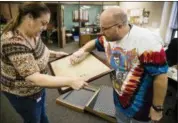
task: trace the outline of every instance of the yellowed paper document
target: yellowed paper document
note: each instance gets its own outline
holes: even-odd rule
[[[103,63],[94,56],[90,54],[90,55],[87,56],[86,59],[85,59],[81,62],[80,63],[75,65],[71,65],[69,60],[70,56],[68,56],[64,58],[57,60],[51,63],[51,66],[55,75],[58,76],[64,75],[67,76],[75,76],[85,78],[83,79],[87,80],[91,78],[101,74],[110,70],[110,68]]]

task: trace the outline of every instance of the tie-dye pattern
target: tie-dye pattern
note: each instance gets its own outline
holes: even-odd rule
[[[152,84],[154,75],[162,74],[167,72],[168,67],[167,65],[165,53],[163,49],[160,49],[160,51],[146,50],[141,54],[138,53],[136,48],[132,47],[134,48],[131,50],[127,50],[120,47],[118,45],[111,48],[110,43],[109,43],[105,46],[104,42],[104,38],[99,37],[96,41],[96,48],[100,51],[105,51],[107,58],[108,59],[111,66],[115,69],[116,73],[116,78],[113,82],[114,92],[114,100],[115,104],[123,113],[129,117],[134,117],[139,110],[144,107],[144,104],[148,102],[146,101],[145,100],[145,95],[150,92],[148,92],[148,88],[153,85]]]

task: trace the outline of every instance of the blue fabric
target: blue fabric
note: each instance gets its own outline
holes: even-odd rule
[[[116,106],[117,107],[119,108],[121,112],[123,112],[126,116],[130,117],[134,117],[137,112],[138,112],[145,102],[144,98],[147,92],[147,87],[148,89],[151,84],[152,84],[153,78],[151,76],[145,75],[141,80],[141,84],[137,92],[134,97],[134,99],[132,103],[128,108],[124,109],[119,102],[118,95],[114,90],[114,102]]]
[[[11,94],[4,92],[3,92],[9,100],[12,105],[16,110],[22,117],[24,121],[24,123],[49,123],[46,113],[45,104],[45,90],[43,90],[43,93],[41,97],[41,99],[38,103],[36,99],[32,99],[27,97],[21,97]]]
[[[99,41],[98,37],[95,41],[95,47],[96,47],[98,51],[104,52],[106,50],[104,48]]]
[[[157,75],[165,73],[167,73],[168,69],[168,67],[167,62],[166,64],[161,66],[162,65],[158,66],[160,65],[144,65],[144,69],[149,73],[147,74],[153,75]]]
[[[117,123],[151,123],[151,121],[144,121],[142,122],[143,121],[138,121],[132,118],[127,117],[126,115],[119,111],[121,110],[117,108],[119,107],[115,107],[116,111],[116,114],[115,114],[117,121]]]

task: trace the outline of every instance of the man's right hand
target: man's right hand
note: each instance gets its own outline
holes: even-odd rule
[[[88,85],[89,84],[85,82],[84,79],[77,77],[75,78],[74,76],[73,81],[71,81],[71,83],[69,85],[70,87],[76,90],[78,90]]]
[[[85,50],[81,49],[77,51],[70,56],[70,63],[73,65],[78,63],[85,59],[86,57],[89,53],[84,51]]]

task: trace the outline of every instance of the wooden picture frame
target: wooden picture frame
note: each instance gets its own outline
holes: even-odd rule
[[[113,88],[108,86],[104,86],[104,85],[100,87],[100,92],[91,100],[88,103],[85,108],[85,110],[104,119],[108,121],[113,123],[117,123],[117,121],[115,115],[115,108],[113,98]]]
[[[67,68],[61,68],[65,66],[60,66],[59,64],[65,61],[65,65],[66,64],[69,64],[69,60],[68,63],[66,61],[66,60],[71,54],[67,56],[64,56],[49,62],[49,66],[53,75],[56,76],[60,76],[61,72],[64,75],[71,74],[67,76],[70,76],[72,74],[76,74],[75,71],[75,69],[79,71],[77,72],[80,72],[80,76],[78,74],[78,77],[88,77],[87,76],[88,73],[89,78],[85,79],[88,83],[105,75],[113,71],[113,70],[110,65],[100,58],[95,54],[92,52],[86,57],[90,60],[84,60],[78,64],[74,66],[74,68],[70,67],[73,65],[69,66],[66,65],[68,70],[65,69]],[[62,94],[67,92],[71,90],[71,88],[67,87],[63,87],[59,89],[58,90],[60,94]],[[96,61],[94,62],[92,60],[92,62],[98,64],[94,67],[90,67],[89,64],[90,66],[91,59]],[[81,70],[83,66],[84,70]],[[83,64],[80,66],[78,65]],[[87,70],[85,69],[86,67],[87,69]],[[89,57],[91,58],[88,58]],[[90,69],[92,70],[89,70]],[[99,71],[100,70],[102,71]]]
[[[56,100],[56,104],[58,104],[69,108],[79,112],[84,112],[84,111],[86,104],[95,98],[95,97],[99,92],[100,89],[96,87],[92,86],[86,86],[88,87],[84,87],[84,88],[77,91],[78,90],[72,90],[66,93],[59,96]]]

